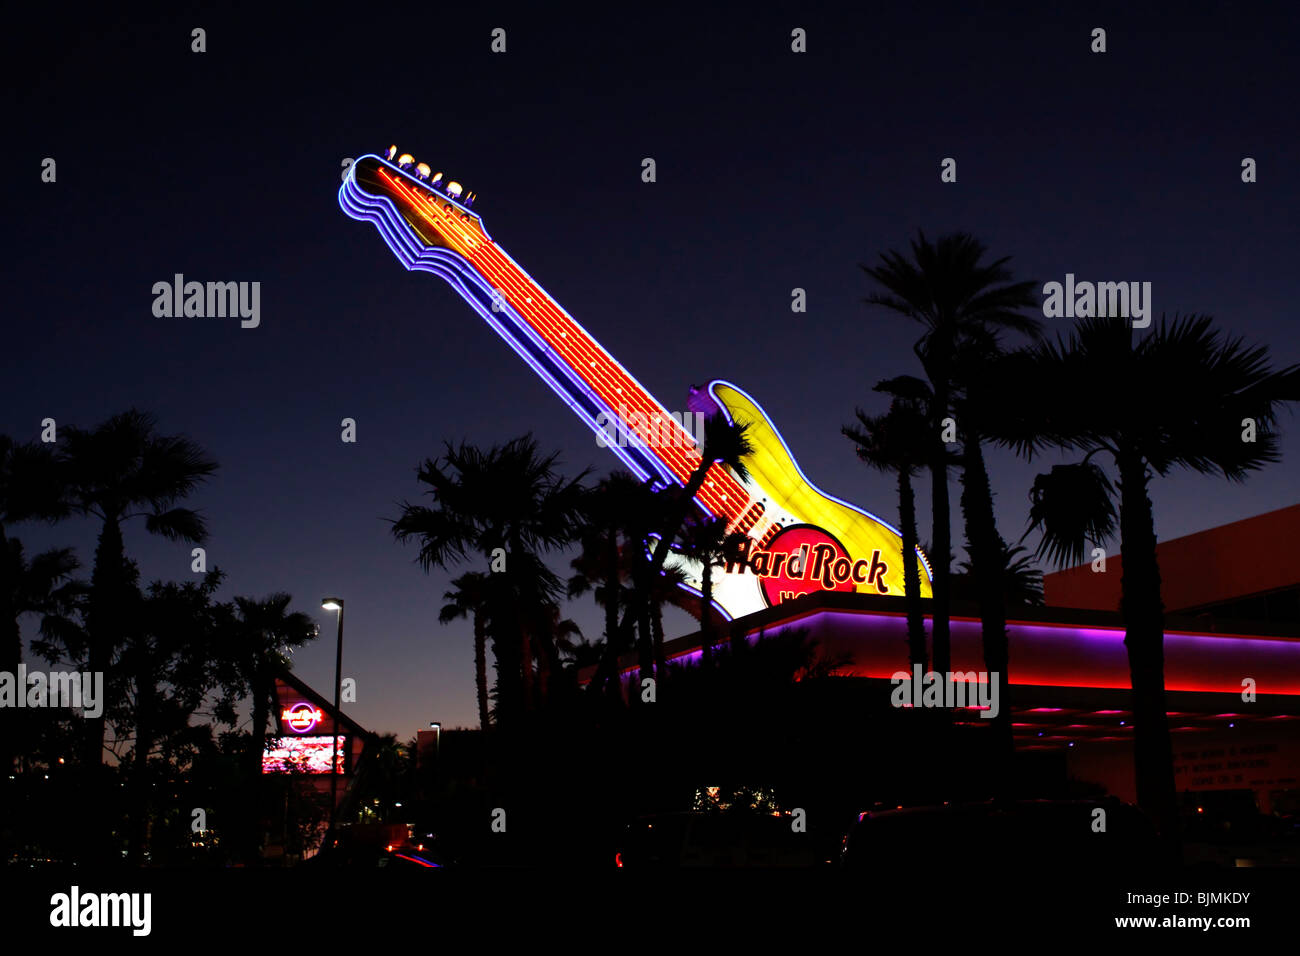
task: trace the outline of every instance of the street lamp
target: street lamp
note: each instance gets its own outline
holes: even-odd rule
[[[335,829],[337,806],[338,759],[338,741],[340,726],[341,667],[344,614],[344,600],[336,597],[323,598],[321,605],[323,609],[338,612],[338,618],[336,652],[336,670],[334,694],[333,737],[333,754],[331,766],[331,799],[330,832],[332,838],[335,834]]]

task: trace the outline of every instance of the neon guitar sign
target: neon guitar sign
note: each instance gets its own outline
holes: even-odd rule
[[[406,269],[427,271],[444,278],[636,476],[668,486],[684,486],[701,459],[696,439],[523,269],[489,236],[462,187],[391,147],[385,157],[370,154],[357,159],[348,169],[339,192],[340,207],[352,218],[372,223]],[[745,533],[751,540],[742,559],[713,573],[714,606],[730,619],[819,589],[903,595],[901,533],[879,518],[818,489],[803,474],[775,426],[755,400],[732,383],[716,379],[702,389],[692,388],[687,407],[707,415],[722,411],[730,421],[745,423],[755,452],[746,462],[751,477],[745,482],[720,463],[713,464],[695,501],[706,515],[726,517],[728,530]],[[702,566],[674,553],[669,562],[684,571],[688,590],[699,596]],[[922,596],[931,596],[929,563],[919,548]],[[611,422],[632,440],[611,441]]]

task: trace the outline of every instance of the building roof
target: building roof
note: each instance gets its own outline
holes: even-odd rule
[[[1281,509],[1156,544],[1162,583],[1162,596],[1167,611],[1194,611],[1257,596],[1300,587],[1300,504]],[[1120,602],[1123,565],[1122,555],[1107,556],[1105,573],[1095,573],[1090,563],[1043,576],[1045,602],[1051,607],[1117,610]]]

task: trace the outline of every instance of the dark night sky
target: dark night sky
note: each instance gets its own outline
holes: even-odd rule
[[[670,409],[682,409],[688,385],[728,377],[763,402],[810,477],[824,488],[896,522],[894,482],[859,465],[839,431],[857,404],[881,411],[876,380],[918,370],[910,349],[917,329],[860,303],[869,286],[858,265],[925,232],[973,231],[1024,278],[1151,281],[1156,312],[1210,312],[1227,331],[1270,344],[1277,365],[1298,362],[1300,139],[1297,135],[1297,15],[1267,6],[1171,7],[1163,12],[1074,4],[1013,14],[910,9],[812,13],[803,5],[723,17],[640,5],[590,18],[477,5],[464,10],[382,4],[270,14],[253,4],[234,14],[172,6],[163,20],[127,24],[53,5],[6,30],[6,63],[23,62],[5,155],[8,305],[0,431],[35,439],[42,418],[89,426],[133,405],[157,413],[163,433],[187,432],[221,461],[221,472],[190,500],[210,519],[209,561],[229,573],[225,595],[286,590],[322,624],[322,639],[294,660],[303,678],[325,691],[333,678],[333,617],[318,609],[320,595],[338,592],[348,601],[344,672],[359,679],[354,715],[366,726],[407,736],[431,720],[475,722],[470,626],[436,623],[447,574],[424,575],[387,529],[401,499],[419,496],[414,467],[449,439],[495,444],[530,430],[573,471],[616,461],[446,284],[427,274],[404,272],[372,227],[348,219],[336,205],[341,160],[396,144],[480,194],[475,207],[493,237]],[[1297,502],[1300,429],[1285,415],[1284,462],[1240,485],[1183,476],[1155,484],[1157,531],[1165,539]],[[151,286],[180,272],[190,279],[262,282],[261,327],[241,330],[238,319],[154,318]],[[1001,531],[1013,539],[1023,530],[1034,467],[991,452]],[[189,547],[149,539],[138,525],[126,537],[145,578],[189,578]],[[96,526],[74,520],[53,528],[19,527],[29,549],[71,543],[90,564]],[[601,628],[593,603],[568,609],[594,638]],[[1109,53],[1089,53],[1092,27],[1107,28]],[[939,161],[957,158],[958,183],[939,183]],[[808,30],[808,54],[790,53],[790,29]],[[791,315],[790,289],[807,289],[809,312]],[[491,28],[507,29],[508,53],[489,53]],[[1240,182],[1241,157],[1258,160],[1259,182]],[[358,420],[358,444],[340,442],[341,418]],[[206,28],[208,53],[190,53],[190,29]],[[44,156],[58,160],[56,184],[39,181]],[[641,183],[640,161],[656,158],[658,183]]]

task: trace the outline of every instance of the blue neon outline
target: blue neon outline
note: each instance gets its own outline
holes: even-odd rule
[[[620,421],[617,412],[596,394],[568,363],[553,350],[502,295],[499,312],[489,308],[498,291],[463,256],[443,247],[429,247],[412,235],[406,221],[387,197],[370,193],[355,182],[355,167],[368,157],[418,187],[428,186],[375,154],[360,156],[349,168],[339,192],[340,208],[353,219],[372,222],[398,260],[409,270],[428,271],[447,281],[465,300],[550,387],[641,481],[653,478],[681,485],[662,461],[635,433],[631,433],[633,453],[625,450],[628,446],[610,442],[609,423],[599,425],[596,420],[603,411],[616,423]],[[514,328],[556,367],[550,370],[531,355],[497,318],[504,314]],[[612,361],[616,362],[538,283],[538,288]],[[523,275],[535,282],[500,246],[495,246]],[[444,198],[480,223],[479,217],[448,197]],[[647,397],[659,404],[648,391],[629,375]],[[594,415],[582,404],[584,400],[596,410]],[[486,305],[474,293],[475,289],[488,301]],[[566,380],[562,385],[554,372]]]
[[[731,388],[746,398],[760,413],[772,429],[803,482],[813,490],[824,497],[864,516],[887,528],[901,539],[903,534],[890,523],[855,505],[826,492],[810,480],[803,472],[796,457],[790,449],[779,429],[760,403],[743,389],[728,380],[714,379],[707,386],[708,392],[715,402],[720,407],[729,423],[734,423],[730,413],[722,399],[715,393],[715,387],[719,385]],[[929,580],[933,581],[932,572],[927,558],[917,544],[915,548]]]

